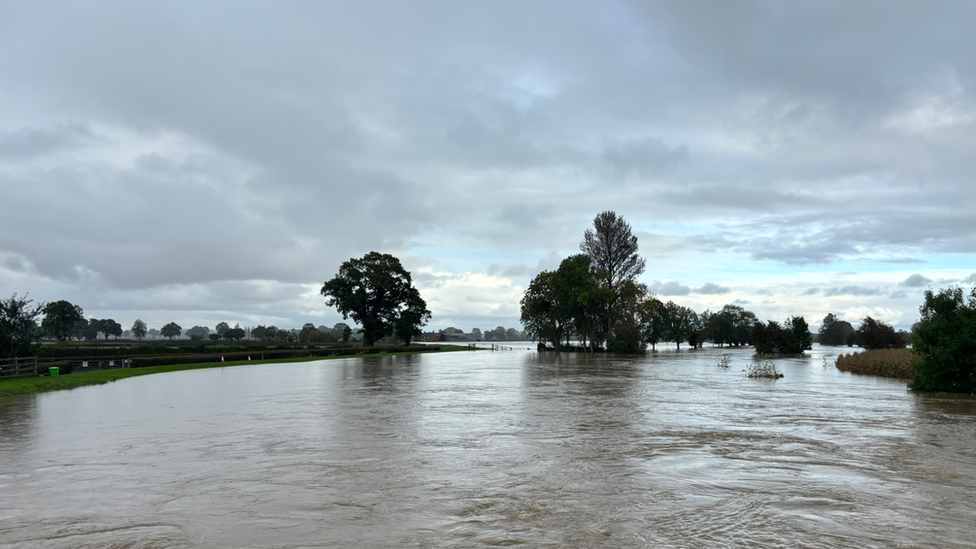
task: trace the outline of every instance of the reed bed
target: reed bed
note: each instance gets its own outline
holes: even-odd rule
[[[916,359],[914,353],[908,349],[880,349],[840,355],[837,359],[836,366],[838,370],[859,374],[905,379],[913,377],[913,365]]]

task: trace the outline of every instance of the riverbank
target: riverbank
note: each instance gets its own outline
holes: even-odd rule
[[[216,368],[273,363],[285,363],[386,356],[425,354],[475,350],[474,348],[449,345],[440,345],[429,350],[392,352],[380,352],[348,356],[288,358],[280,359],[232,361],[226,362],[212,362],[168,365],[106,370],[67,374],[59,376],[43,376],[0,380],[0,398],[17,395],[32,394],[71,389],[85,386],[98,385],[138,376],[187,370]]]

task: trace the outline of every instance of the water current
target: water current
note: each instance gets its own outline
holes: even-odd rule
[[[0,400],[0,548],[165,548],[484,547],[514,545],[534,547],[652,547],[941,548],[976,547],[976,397],[912,393],[902,381],[846,374],[823,364],[839,350],[818,347],[805,358],[778,360],[781,380],[748,379],[744,370],[753,359],[749,350],[661,350],[639,358],[537,353],[533,351],[469,352],[233,367],[144,376],[97,387]],[[721,352],[733,355],[729,369],[717,366]]]

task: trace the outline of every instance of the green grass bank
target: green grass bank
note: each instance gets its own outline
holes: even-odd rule
[[[379,351],[374,353],[339,356],[287,358],[260,360],[251,360],[220,362],[209,362],[165,365],[95,371],[54,376],[32,377],[0,380],[0,398],[17,395],[30,394],[72,389],[78,387],[103,384],[126,378],[161,373],[189,370],[240,366],[273,363],[305,362],[326,360],[437,353],[476,350],[470,347],[446,345],[440,345],[429,350],[386,352]]]

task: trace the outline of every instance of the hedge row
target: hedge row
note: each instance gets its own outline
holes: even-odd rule
[[[430,351],[440,350],[439,346],[410,345],[412,346],[388,346],[365,349],[361,347],[352,347],[317,349],[308,349],[239,351],[220,353],[201,353],[157,356],[137,356],[131,357],[131,366],[135,368],[143,367],[212,362],[220,362],[222,357],[225,361],[245,361],[249,359],[254,360],[268,360],[292,358],[347,356],[382,353]]]
[[[39,358],[63,358],[67,359],[79,357],[93,358],[108,357],[155,356],[159,355],[192,353],[201,354],[245,352],[253,353],[274,350],[305,350],[305,344],[282,344],[270,345],[265,342],[249,342],[236,345],[219,342],[204,343],[184,341],[168,343],[159,342],[139,344],[98,345],[74,344],[42,345],[37,352]],[[338,344],[339,348],[349,348],[348,344]],[[326,345],[316,345],[316,347],[326,347]]]

